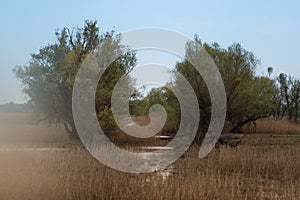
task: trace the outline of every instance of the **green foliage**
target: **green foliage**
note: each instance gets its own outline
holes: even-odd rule
[[[267,77],[254,77],[251,81],[241,84],[236,90],[234,94],[234,99],[231,103],[229,108],[229,112],[227,113],[227,117],[231,124],[233,125],[232,132],[241,132],[242,126],[250,122],[254,122],[258,119],[267,117],[271,115],[274,108],[274,96],[276,93],[276,89],[273,81]]]
[[[167,124],[171,124],[171,127],[168,127],[169,131],[174,131],[178,129],[180,124],[180,108],[179,103],[176,97],[173,93],[168,87],[174,87],[170,84],[168,84],[164,87],[159,88],[155,88],[151,90],[146,98],[148,102],[148,105],[151,105],[159,104],[163,106],[166,111],[167,115]],[[151,108],[148,106],[148,110],[149,109]]]
[[[210,121],[211,103],[208,89],[203,79],[196,69],[188,61],[194,58],[201,49],[201,44],[213,59],[217,66],[221,74],[225,87],[227,98],[227,110],[226,121],[231,127],[231,131],[236,132],[240,132],[242,127],[246,124],[255,120],[269,116],[273,112],[275,103],[274,99],[276,95],[276,88],[275,81],[263,76],[255,76],[255,68],[260,61],[255,57],[253,53],[246,50],[239,44],[235,43],[226,49],[222,48],[216,42],[211,45],[205,43],[201,43],[200,39],[196,36],[194,41],[188,43],[186,47],[186,59],[181,62],[176,64],[174,74],[180,73],[186,78],[193,88],[198,99],[201,119],[198,138],[202,139]],[[180,116],[180,108],[174,95],[162,89],[157,89],[151,92],[148,97],[151,103],[160,103],[166,106],[169,112],[168,119],[173,122],[174,129],[178,128],[178,124]],[[175,86],[177,80],[175,76]]]
[[[232,125],[232,131],[241,131],[242,126],[247,123],[269,115],[271,109],[268,105],[272,100],[274,92],[274,84],[268,77],[255,77],[255,68],[260,61],[255,57],[253,53],[246,50],[239,44],[235,43],[226,49],[222,48],[216,42],[211,45],[205,43],[203,46],[213,59],[221,74],[225,87],[227,98],[227,121]],[[210,119],[210,113],[211,105],[209,94],[206,86],[200,75],[186,60],[177,64],[176,69],[179,73],[183,74],[191,84],[195,91],[199,101],[199,106],[201,110],[201,127],[206,127]],[[187,56],[191,55],[200,50],[201,46],[197,45],[200,41],[196,35],[195,41],[194,41],[187,44]]]
[[[115,122],[107,115],[111,115],[110,104],[110,98],[113,86],[122,75],[133,69],[136,61],[134,52],[124,49],[120,44],[120,37],[113,38],[114,32],[110,32],[100,35],[98,26],[96,21],[86,21],[83,28],[78,28],[72,31],[66,28],[56,32],[57,42],[41,48],[37,54],[32,54],[30,63],[25,66],[15,67],[14,72],[17,78],[22,81],[24,88],[24,92],[28,97],[30,103],[34,106],[35,112],[39,114],[41,121],[46,121],[51,124],[54,123],[63,123],[71,138],[77,137],[72,114],[72,93],[74,81],[81,64],[87,56],[95,51],[96,47],[104,41],[110,39],[111,43],[124,51],[109,67],[105,72],[102,79],[99,83],[96,95],[96,111],[101,124],[105,125],[104,130],[111,130]]]
[[[130,114],[136,116],[143,116],[148,115],[149,110],[150,106],[149,99],[144,97],[142,93],[136,90],[135,90],[132,96],[131,97],[131,101],[130,99],[129,106]]]

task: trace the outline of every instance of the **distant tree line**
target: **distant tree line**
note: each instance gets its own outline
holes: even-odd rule
[[[9,102],[11,103],[1,104],[0,107],[0,112],[18,113],[21,113],[30,112],[32,108],[30,104],[17,104],[13,102]]]

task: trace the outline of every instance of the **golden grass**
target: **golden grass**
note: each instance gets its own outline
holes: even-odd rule
[[[267,118],[263,119],[257,120],[256,124],[256,128],[253,124],[246,125],[244,128],[244,131],[250,133],[261,133],[280,134],[300,134],[300,124],[297,124],[286,119],[278,119],[270,118]]]
[[[300,161],[298,157],[300,149],[289,149],[281,150],[276,148],[265,151],[261,149],[254,149],[248,146],[244,146],[238,149],[222,148],[211,153],[208,158],[201,160],[194,156],[195,147],[189,151],[185,158],[178,160],[170,169],[171,176],[164,178],[160,172],[149,174],[130,174],[119,172],[104,166],[94,159],[85,150],[74,150],[66,152],[0,152],[0,193],[1,199],[300,199],[300,170]]]
[[[123,173],[106,167],[93,158],[86,150],[67,145],[68,151],[43,151],[19,150],[25,147],[55,147],[67,142],[66,136],[61,128],[57,127],[47,128],[46,126],[36,127],[24,122],[14,123],[14,119],[27,118],[29,116],[0,116],[0,147],[6,146],[19,148],[15,150],[0,151],[0,199],[227,199],[300,199],[300,147],[297,143],[289,143],[290,139],[287,135],[280,136],[267,134],[252,134],[247,137],[241,146],[232,149],[223,147],[216,149],[204,159],[197,159],[199,148],[193,145],[186,154],[180,159],[163,171],[147,174],[133,174]],[[286,145],[282,146],[276,143],[269,145],[270,141],[279,140]],[[299,141],[300,135],[294,135],[293,140]],[[137,141],[133,141],[130,145],[137,145]],[[150,141],[151,145],[157,141]],[[121,145],[125,145],[119,141]]]
[[[32,122],[31,114],[27,113],[0,113],[0,147],[13,146],[28,146],[32,147],[32,146],[36,147],[41,146],[45,147],[52,145],[64,144],[67,143],[68,139],[67,135],[64,131],[63,126],[50,126],[47,124],[40,124],[38,125]]]

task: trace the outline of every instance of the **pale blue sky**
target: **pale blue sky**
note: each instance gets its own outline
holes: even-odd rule
[[[20,91],[20,83],[15,80],[11,71],[14,66],[25,64],[30,60],[30,53],[37,52],[40,47],[55,42],[54,30],[65,26],[72,27],[82,26],[85,19],[98,19],[101,31],[115,30],[121,32],[140,27],[159,27],[172,29],[183,33],[191,37],[196,33],[206,42],[218,42],[224,47],[238,41],[248,50],[253,51],[262,62],[258,69],[259,75],[269,66],[273,66],[276,73],[285,72],[300,78],[299,58],[300,34],[300,4],[298,0],[276,1],[260,1],[256,0],[246,1],[200,1],[118,1],[60,1],[56,0],[48,1],[35,0],[19,1],[1,1],[0,14],[0,24],[1,30],[0,45],[0,103],[5,103],[10,101],[23,102],[24,98]]]

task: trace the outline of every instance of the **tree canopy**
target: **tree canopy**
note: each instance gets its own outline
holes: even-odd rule
[[[210,44],[204,43],[196,36],[194,41],[189,42],[186,46],[186,59],[176,64],[174,74],[179,73],[183,75],[189,82],[193,88],[198,99],[201,119],[199,126],[199,140],[203,138],[209,124],[211,113],[211,101],[207,86],[201,76],[188,60],[193,55],[203,47],[209,54],[217,66],[221,74],[225,87],[227,99],[227,107],[226,122],[232,132],[242,132],[241,128],[246,124],[271,115],[274,109],[276,98],[276,81],[266,76],[256,76],[255,71],[256,67],[260,62],[253,53],[243,48],[240,43],[235,43],[227,48],[223,48],[217,43]],[[171,93],[163,89],[155,89],[149,93],[149,98],[152,99],[152,103],[157,103],[162,102],[173,109],[169,109],[170,116],[168,116],[169,121],[174,122],[173,127],[175,130],[178,126],[180,115],[179,106],[177,102],[173,97]],[[176,84],[176,76],[173,84]],[[269,68],[269,73],[272,73]]]
[[[51,124],[63,123],[71,139],[77,136],[72,114],[72,92],[75,78],[82,62],[89,54],[96,50],[96,47],[110,37],[114,43],[120,43],[120,36],[114,37],[114,31],[101,34],[97,25],[97,21],[85,21],[84,27],[71,30],[66,28],[56,32],[57,41],[53,44],[48,45],[40,49],[38,53],[31,55],[31,59],[28,65],[22,66],[17,66],[14,70],[16,77],[22,81],[24,87],[23,91],[27,95],[29,103],[33,105],[35,112],[39,117],[39,121],[45,121]],[[104,129],[108,131],[112,130],[114,126],[114,120],[106,120],[111,114],[109,98],[116,82],[122,75],[132,70],[136,62],[135,53],[125,48],[124,53],[113,62],[105,72],[100,82],[96,95],[96,109],[97,115]],[[123,48],[120,44],[118,48]]]

